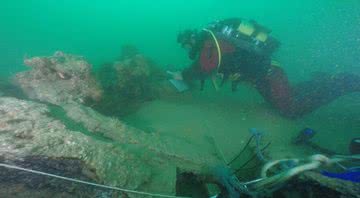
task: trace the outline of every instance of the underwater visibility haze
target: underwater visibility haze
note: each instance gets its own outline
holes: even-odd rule
[[[178,0],[167,1],[127,0],[122,1],[46,0],[31,1],[3,0],[0,6],[0,197],[230,197],[360,197],[360,1],[312,0],[281,1],[277,0],[198,0],[194,1]]]

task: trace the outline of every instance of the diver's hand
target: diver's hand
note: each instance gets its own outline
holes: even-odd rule
[[[183,77],[181,71],[176,71],[174,72],[170,71],[165,72],[170,75],[172,79],[177,80],[183,80]]]

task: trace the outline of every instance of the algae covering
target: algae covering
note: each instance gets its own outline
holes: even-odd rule
[[[67,119],[82,125],[83,130],[75,131],[68,129],[64,124],[65,119],[55,119],[46,105],[32,102],[23,101],[13,98],[1,98],[1,111],[2,155],[5,161],[19,159],[28,156],[41,156],[78,159],[96,171],[94,174],[105,184],[126,187],[130,189],[147,190],[172,194],[175,190],[176,168],[201,172],[202,166],[216,162],[216,158],[206,157],[207,153],[196,152],[189,155],[179,150],[180,146],[192,147],[193,146],[183,141],[163,138],[130,127],[114,118],[107,118],[86,107],[75,104],[69,104],[64,107]]]
[[[202,0],[190,2],[179,0],[90,1],[78,0],[49,1],[45,0],[27,1],[15,0],[0,2],[0,197],[183,197],[215,198],[260,197],[360,197],[359,175],[360,89],[360,5],[359,1],[299,0],[288,2],[277,0],[234,1]],[[256,57],[250,61],[241,53],[234,63],[227,60],[239,46],[227,45],[240,37],[248,43],[255,43],[256,52],[270,53],[268,59]],[[56,178],[55,175],[122,189],[113,190]],[[183,81],[189,89],[180,93],[171,83]],[[215,73],[208,65],[202,65],[204,59],[211,65],[219,65]],[[300,116],[286,116],[286,111],[303,112]],[[247,45],[241,52],[252,55],[252,46]],[[52,174],[47,176],[25,171],[21,168]],[[216,51],[215,55],[202,50],[201,41],[209,52]],[[257,67],[266,61],[268,67]],[[191,72],[192,82],[185,74]],[[238,64],[245,68],[241,74]],[[286,100],[288,94],[295,98]],[[268,50],[261,50],[262,43]],[[9,166],[21,167],[16,170]]]

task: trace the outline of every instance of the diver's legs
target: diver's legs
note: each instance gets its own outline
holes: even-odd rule
[[[341,96],[345,95],[352,92],[360,91],[360,77],[353,74],[347,73],[344,73],[335,75],[323,74],[314,76],[311,80],[299,84],[294,87],[293,91],[292,110],[292,114],[295,116],[301,116],[305,114],[309,113],[321,106],[329,103]]]
[[[291,89],[286,75],[283,70],[279,67],[273,66],[269,71],[266,76],[256,81],[255,85],[257,89],[260,93],[265,99],[268,102],[276,108],[283,114],[287,114],[287,112],[291,106],[292,102],[292,100]]]
[[[264,79],[258,81],[256,84],[259,91],[263,96],[269,102],[283,114],[287,117],[293,118],[300,117],[315,110],[321,106],[329,103],[339,97],[352,92],[360,91],[360,76],[346,73],[335,75],[323,74],[314,76],[314,78],[309,81],[303,82],[290,89],[290,87],[286,75],[280,67],[273,67]]]

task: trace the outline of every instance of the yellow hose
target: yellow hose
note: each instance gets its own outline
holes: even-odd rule
[[[203,29],[203,31],[210,33],[210,34],[212,37],[216,45],[218,53],[218,63],[217,67],[219,70],[219,68],[221,64],[221,56],[222,58],[221,50],[220,46],[216,37],[212,31],[208,29]]]
[[[208,29],[203,29],[203,31],[210,33],[210,34],[212,37],[216,45],[217,50],[218,54],[218,60],[217,71],[220,67],[221,63],[221,56],[222,58],[221,50],[220,46],[216,37],[212,31]],[[213,74],[212,78],[211,79],[214,87],[217,92],[219,90],[219,86],[218,86],[216,81],[216,77],[215,75],[217,74]]]

